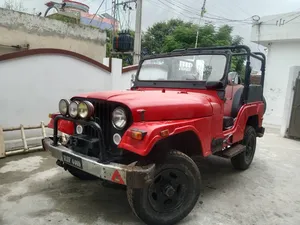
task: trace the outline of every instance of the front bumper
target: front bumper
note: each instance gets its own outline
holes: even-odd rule
[[[100,178],[106,180],[116,183],[129,186],[133,188],[141,188],[153,179],[155,166],[156,165],[152,164],[145,166],[135,166],[134,164],[124,165],[125,164],[110,163],[106,164],[97,162],[100,161],[95,158],[80,154],[69,149],[59,144],[54,146],[52,138],[44,138],[42,141],[43,148],[47,151],[50,151],[53,157],[59,160],[65,164],[70,165],[76,167],[81,170],[88,173]],[[70,161],[66,159],[65,154],[72,159],[78,159],[80,163],[70,163]]]

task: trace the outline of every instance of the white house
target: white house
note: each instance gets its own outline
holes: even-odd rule
[[[292,13],[281,14],[262,17],[252,28],[251,41],[264,46],[268,49],[267,57],[266,72],[264,95],[267,101],[267,110],[264,120],[266,124],[278,126],[281,128],[281,136],[287,136],[300,137],[300,75],[299,77],[300,68],[300,12],[290,12]]]

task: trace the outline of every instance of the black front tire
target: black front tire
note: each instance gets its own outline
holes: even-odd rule
[[[148,225],[168,225],[175,224],[183,219],[191,212],[198,200],[200,194],[201,178],[199,170],[197,166],[191,158],[179,151],[171,150],[173,151],[168,152],[161,162],[157,162],[156,165],[154,181],[142,189],[133,189],[127,186],[127,195],[129,203],[135,215]]]
[[[251,126],[247,126],[245,130],[244,138],[242,142],[242,144],[246,146],[246,150],[231,159],[231,162],[234,168],[240,170],[244,170],[248,169],[252,162],[255,154],[256,148],[256,137],[257,137],[255,129]]]
[[[70,166],[68,166],[67,169],[71,175],[72,174],[75,177],[81,180],[98,180],[99,178],[83,171],[74,167]]]

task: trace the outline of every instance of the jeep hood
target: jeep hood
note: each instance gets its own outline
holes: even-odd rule
[[[93,93],[89,93],[81,95],[75,96],[78,97],[83,98],[100,99],[120,103],[128,106],[131,110],[135,121],[140,120],[140,116],[138,110],[142,109],[145,110],[145,121],[166,120],[170,120],[187,119],[211,116],[213,114],[213,110],[209,100],[204,94],[199,93],[174,91],[166,90],[164,93],[160,90],[148,90],[146,91],[110,91]]]

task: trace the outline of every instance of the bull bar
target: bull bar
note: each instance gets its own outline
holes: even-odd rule
[[[106,164],[98,162],[98,159],[81,154],[65,147],[61,145],[54,146],[51,138],[47,137],[42,140],[43,147],[46,151],[50,151],[53,157],[66,164],[70,164],[65,162],[63,158],[64,153],[81,160],[82,164],[81,170],[104,180],[107,180],[116,183],[129,186],[135,188],[141,188],[145,185],[152,180],[155,167],[154,163],[146,166],[135,166],[135,163],[127,165],[115,163],[110,163]]]
[[[128,165],[111,162],[106,162],[105,146],[104,146],[102,129],[96,122],[92,121],[77,120],[60,115],[54,118],[54,124],[53,139],[49,137],[42,139],[42,145],[44,150],[51,152],[52,156],[58,160],[59,164],[63,166],[66,165],[72,166],[85,172],[95,176],[101,179],[120,184],[129,186],[133,188],[141,188],[149,182],[151,182],[154,175],[155,164],[151,164],[144,166],[136,166],[134,162]],[[98,131],[100,153],[99,158],[91,157],[72,150],[62,145],[58,141],[58,121],[61,119],[92,126]]]

